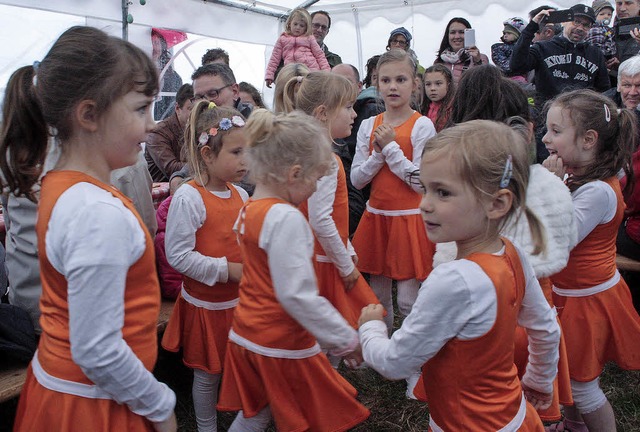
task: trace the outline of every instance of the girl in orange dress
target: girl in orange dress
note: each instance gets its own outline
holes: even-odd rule
[[[356,391],[331,365],[322,350],[327,350],[331,355],[357,357],[358,342],[357,333],[325,297],[319,296],[313,264],[314,238],[308,223],[296,206],[306,200],[315,192],[318,179],[327,173],[334,162],[326,132],[311,116],[298,112],[275,116],[264,109],[253,112],[245,128],[249,144],[249,170],[256,183],[255,193],[241,211],[235,227],[240,243],[244,265],[239,295],[229,339],[218,406],[219,410],[241,410],[229,431],[265,430],[272,416],[279,431],[345,431],[364,421],[370,412],[355,399]]]
[[[359,329],[364,359],[373,368],[390,379],[403,379],[422,366],[422,379],[416,387],[416,393],[426,394],[429,407],[431,431],[491,431],[545,431],[535,409],[550,406],[557,367],[560,332],[554,311],[547,303],[525,252],[500,235],[501,226],[513,215],[519,212],[528,220],[535,255],[545,250],[544,228],[525,202],[529,173],[528,157],[524,140],[504,124],[483,120],[474,120],[442,131],[426,143],[419,177],[424,193],[420,206],[429,237],[435,243],[456,241],[457,259],[436,267],[423,284],[412,311],[389,340],[380,306],[370,305],[363,310]],[[530,355],[526,373],[520,382],[514,360],[515,329],[518,324],[527,329]]]
[[[141,50],[127,42],[90,27],[73,27],[63,33],[39,65],[20,68],[11,78],[5,99],[0,161],[7,187],[18,195],[28,195],[40,172],[50,134],[54,135],[61,150],[59,161],[43,178],[36,227],[43,292],[40,301],[42,333],[37,351],[29,367],[16,414],[14,431],[74,430],[93,431],[175,431],[177,427],[174,413],[175,395],[167,386],[157,381],[152,373],[157,355],[157,322],[160,304],[160,289],[155,268],[153,241],[130,200],[109,184],[112,170],[135,164],[147,133],[155,127],[150,110],[159,85],[155,66]]]
[[[329,172],[318,181],[317,190],[310,198],[301,204],[300,209],[308,218],[315,237],[315,266],[320,294],[328,299],[353,327],[357,329],[357,323],[362,307],[372,303],[378,303],[377,298],[356,267],[357,257],[349,239],[349,215],[348,196],[345,171],[339,156],[333,154],[334,161]],[[325,126],[325,135],[332,140],[343,138],[350,135],[353,122],[356,116],[353,106],[356,94],[355,86],[345,78],[337,74],[326,72],[312,72],[298,82],[297,78],[291,79],[285,87],[284,96],[285,106],[289,111],[297,109],[315,117]]]
[[[640,318],[634,308],[629,289],[616,268],[616,235],[623,216],[625,206],[618,176],[621,170],[625,171],[628,179],[632,177],[631,156],[638,144],[635,114],[627,109],[620,109],[609,99],[588,89],[563,94],[554,99],[547,113],[547,132],[542,139],[551,155],[544,161],[544,166],[562,178],[568,174],[566,183],[572,195],[578,232],[577,244],[571,252],[567,267],[552,277],[554,302],[557,308],[566,343],[574,405],[565,407],[565,420],[550,429],[560,431],[615,430],[614,412],[598,382],[606,362],[613,361],[624,369],[640,370]]]
[[[215,106],[212,102],[200,101],[192,110],[185,134],[188,138],[186,146],[190,171],[194,173],[194,179],[179,187],[172,200],[167,220],[165,247],[168,263],[184,275],[184,283],[163,337],[162,345],[167,350],[177,352],[182,348],[184,364],[194,371],[192,392],[198,432],[217,431],[216,404],[229,331],[235,306],[238,301],[238,284],[242,271],[240,249],[232,228],[240,209],[248,198],[247,192],[231,183],[239,181],[246,175],[245,152],[246,141],[242,129],[246,121],[236,109]]]
[[[416,298],[420,283],[431,272],[434,247],[427,237],[418,207],[420,200],[419,185],[411,183],[411,174],[418,170],[425,141],[437,133],[431,121],[411,108],[411,95],[417,85],[415,64],[410,55],[403,50],[393,49],[383,54],[378,63],[378,90],[385,103],[386,111],[362,122],[358,132],[357,146],[351,171],[351,180],[356,189],[371,184],[371,195],[353,238],[353,245],[359,257],[358,268],[361,272],[369,273],[371,287],[388,313],[385,320],[390,331],[393,325],[392,280],[397,280],[397,302],[400,315],[407,316]]]

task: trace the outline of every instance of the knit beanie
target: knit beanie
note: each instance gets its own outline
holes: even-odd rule
[[[390,41],[395,35],[399,34],[403,36],[406,40],[408,45],[410,43],[412,39],[412,35],[411,34],[406,28],[402,27],[393,30],[390,35],[389,40]]]
[[[613,12],[614,8],[612,4],[606,0],[594,0],[592,4],[592,7],[594,10],[596,17],[603,9],[608,8]]]
[[[518,37],[519,37],[522,31],[526,26],[526,25],[523,19],[519,17],[515,17],[507,19],[503,22],[504,28],[503,32],[511,33]]]

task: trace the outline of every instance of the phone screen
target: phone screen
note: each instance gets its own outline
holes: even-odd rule
[[[475,35],[475,29],[465,29],[464,34],[464,47],[466,48],[470,48],[476,46]]]

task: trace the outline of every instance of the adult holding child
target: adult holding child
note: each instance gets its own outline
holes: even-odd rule
[[[465,30],[472,28],[470,23],[464,18],[458,17],[454,17],[448,23],[439,48],[436,60],[435,59],[434,64],[441,63],[452,70],[454,87],[458,82],[462,75],[467,69],[480,65],[489,63],[488,57],[480,52],[476,46],[465,48]]]

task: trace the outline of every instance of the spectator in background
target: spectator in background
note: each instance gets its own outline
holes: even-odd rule
[[[616,18],[613,27],[613,38],[616,44],[617,53],[615,57],[609,59],[606,64],[609,70],[617,71],[619,64],[639,53],[640,49],[640,45],[629,33],[623,34],[620,31],[620,19],[636,17],[640,16],[640,0],[617,0],[615,3],[616,11]]]
[[[331,68],[343,62],[340,56],[330,51],[324,43],[324,40],[330,31],[331,23],[331,19],[329,13],[322,10],[311,13],[313,37],[314,36],[318,44],[323,51],[328,62]]]
[[[192,84],[183,84],[176,94],[175,110],[172,116],[160,122],[154,130],[147,135],[145,154],[149,172],[154,182],[167,182],[173,173],[183,168],[186,163],[186,155],[182,154],[184,138],[184,130],[193,104],[191,100],[194,96]]]
[[[224,106],[234,108],[240,112],[246,118],[248,118],[254,106],[245,103],[240,100],[239,93],[239,88],[234,74],[227,64],[215,63],[199,67],[192,75],[194,96],[193,102],[201,99],[205,99],[219,106]]]
[[[205,66],[209,64],[218,63],[227,64],[225,65],[229,66],[229,55],[224,49],[218,48],[214,48],[212,49],[208,49],[205,53],[202,58],[202,66]]]
[[[410,48],[412,37],[411,33],[404,27],[400,27],[393,30],[390,34],[386,48],[387,51],[394,48],[399,49],[405,50],[410,54],[416,65],[417,69],[417,74],[422,75],[425,69],[420,65],[416,54],[414,50]]]
[[[523,19],[519,17],[515,17],[507,19],[503,22],[504,28],[502,32],[501,42],[492,45],[491,50],[492,59],[495,65],[503,72],[506,77],[523,84],[526,83],[526,76],[522,74],[513,73],[510,68],[510,59],[516,42],[520,36],[522,31],[526,25]]]
[[[532,42],[546,41],[551,39],[555,36],[561,34],[562,30],[562,25],[558,23],[548,23],[541,26],[536,29],[534,37]],[[544,5],[534,9],[529,12],[528,16],[530,21],[540,12],[543,10],[557,10],[557,8],[548,5]]]
[[[253,105],[254,108],[266,108],[261,95],[257,88],[247,82],[239,82],[239,96],[241,101],[245,103]]]
[[[617,48],[616,43],[613,37],[613,29],[610,27],[611,19],[613,12],[613,6],[607,0],[595,0],[593,3],[593,7],[596,17],[596,21],[590,30],[585,41],[600,48],[607,61],[608,61],[617,55]]]

